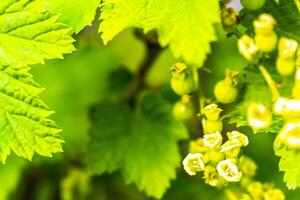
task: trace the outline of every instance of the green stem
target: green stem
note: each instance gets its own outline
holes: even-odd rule
[[[280,96],[280,94],[276,86],[276,82],[273,80],[271,76],[267,70],[263,65],[259,65],[258,67],[260,71],[268,85],[271,91],[273,99],[273,101],[276,101]]]

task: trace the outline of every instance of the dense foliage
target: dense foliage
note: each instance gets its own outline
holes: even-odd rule
[[[177,200],[187,199],[270,200],[299,199],[300,175],[299,171],[300,153],[300,0],[177,0],[0,0],[0,160],[3,164],[0,168],[0,199],[60,199],[139,200],[154,199]]]

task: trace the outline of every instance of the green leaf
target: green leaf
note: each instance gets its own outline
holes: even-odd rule
[[[110,173],[120,169],[127,183],[135,183],[140,190],[144,190],[149,196],[153,196],[160,199],[170,185],[170,181],[176,177],[176,173],[175,168],[179,166],[180,162],[180,156],[177,144],[178,141],[187,137],[187,131],[182,123],[174,119],[170,113],[170,105],[158,95],[147,93],[142,95],[138,102],[137,108],[133,114],[129,108],[123,105],[112,103],[100,104],[93,113],[92,118],[94,122],[90,132],[89,159],[89,167],[92,172],[97,174]]]
[[[98,7],[100,4],[100,0],[39,0],[45,3],[48,7],[49,9],[61,14],[59,18],[59,21],[65,24],[70,27],[72,27],[74,32],[77,33],[82,30],[86,26],[91,24],[95,17],[96,11]]]
[[[125,29],[132,27],[140,28],[147,32],[153,29],[157,31],[161,45],[166,47],[168,44],[172,52],[176,58],[183,58],[186,62],[199,65],[201,66],[206,58],[206,55],[211,52],[209,43],[216,40],[215,30],[213,25],[219,22],[219,3],[217,0],[213,0],[205,2],[200,2],[197,0],[177,1],[171,0],[124,0],[120,1],[110,0],[104,0],[102,6],[102,13],[100,19],[104,21],[101,23],[99,31],[103,33],[102,38],[106,44],[109,41],[119,33]]]
[[[279,170],[283,172],[284,172],[284,181],[289,189],[295,189],[299,187],[300,187],[300,173],[299,168],[300,160],[300,156],[299,152],[291,150],[281,149],[281,150],[276,152],[276,155],[281,156],[279,164]]]
[[[62,58],[63,53],[71,53],[74,49],[72,44],[73,40],[70,35],[70,30],[64,25],[57,22],[58,16],[46,10],[41,2],[34,0],[1,0],[0,5],[0,65],[8,65],[16,67],[32,64],[43,63],[45,59]]]
[[[28,72],[30,68],[26,67],[16,69],[1,66],[0,71],[0,139],[0,161],[4,162],[12,150],[19,156],[26,158],[30,160],[35,152],[44,156],[52,156],[53,153],[62,152],[62,145],[63,141],[59,135],[60,129],[58,129],[54,122],[48,118],[53,112],[37,97],[42,90],[39,85],[32,80],[32,76]]]

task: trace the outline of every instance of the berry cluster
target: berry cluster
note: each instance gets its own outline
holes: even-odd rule
[[[249,35],[245,35],[239,39],[238,44],[240,53],[251,63],[255,65],[259,65],[259,68],[266,80],[270,88],[273,95],[273,114],[280,117],[284,120],[284,125],[279,132],[274,144],[275,149],[287,148],[293,150],[300,150],[300,52],[297,41],[282,36],[277,43],[277,36],[273,29],[276,23],[276,22],[272,16],[267,14],[263,14],[253,23],[255,30],[255,36],[253,40]],[[295,73],[295,79],[291,97],[282,97],[278,91],[277,85],[272,79],[265,68],[261,65],[259,63],[262,58],[268,56],[263,53],[269,53],[275,50],[277,46],[278,52],[278,56],[276,60],[276,66],[277,72],[282,76],[283,81],[287,77]],[[272,117],[272,113],[269,108],[259,103],[254,103],[248,107],[247,117],[248,115],[248,124],[255,130],[264,129],[271,125]]]

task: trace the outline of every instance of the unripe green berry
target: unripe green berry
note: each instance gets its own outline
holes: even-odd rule
[[[172,76],[171,81],[171,86],[174,92],[179,95],[183,95],[188,94],[194,91],[196,87],[196,83],[195,83],[192,71],[188,66],[182,63],[178,63],[172,67],[170,71]]]
[[[255,37],[255,43],[258,49],[263,52],[267,53],[271,52],[276,49],[277,41],[277,36],[275,32],[273,30],[271,33],[267,34],[256,34]]]
[[[221,13],[222,24],[223,28],[226,32],[232,32],[234,31],[238,21],[238,15],[234,8],[230,7],[226,8],[224,8]]]
[[[265,3],[265,0],[241,0],[241,4],[247,9],[252,10],[257,10],[261,8]]]
[[[238,90],[234,85],[230,84],[225,80],[220,80],[216,85],[214,89],[214,94],[217,100],[222,103],[224,104],[228,104],[234,102],[236,99],[238,94]]]
[[[205,134],[215,133],[218,132],[222,132],[223,126],[223,124],[221,120],[214,121],[203,119],[202,123],[203,125],[203,130]]]
[[[276,68],[278,72],[281,76],[288,76],[292,74],[294,72],[295,68],[295,60],[292,58],[284,59],[286,58],[281,58],[279,57],[276,62]]]
[[[186,121],[192,118],[194,114],[194,110],[195,111],[192,103],[186,103],[181,101],[177,101],[179,102],[176,102],[173,108],[173,116],[177,119],[182,121]]]

